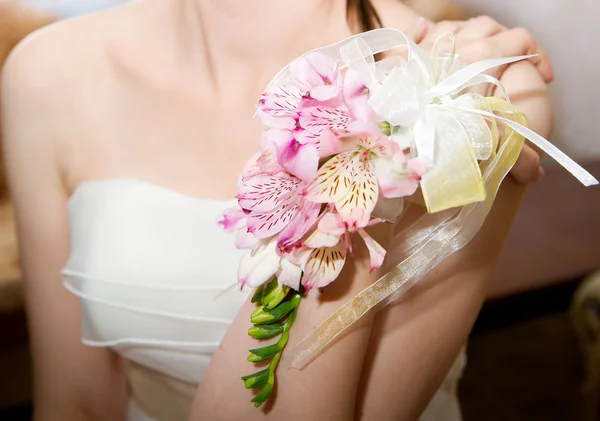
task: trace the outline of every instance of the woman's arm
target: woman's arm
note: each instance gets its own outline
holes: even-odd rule
[[[125,420],[125,384],[116,355],[107,349],[86,347],[81,342],[80,312],[78,300],[63,288],[60,272],[69,254],[69,232],[67,216],[67,194],[62,183],[60,167],[60,154],[65,152],[64,144],[57,142],[60,134],[56,128],[69,114],[64,106],[69,102],[55,76],[60,72],[69,71],[66,58],[61,56],[62,47],[45,38],[38,38],[18,48],[9,59],[3,71],[1,90],[2,123],[6,166],[17,219],[18,235],[24,278],[35,377],[34,390],[35,421],[48,421]]]
[[[508,176],[503,183],[490,213],[482,229],[467,246],[434,269],[401,300],[378,313],[375,319],[363,374],[357,414],[365,413],[364,420],[416,420],[443,380],[466,340],[488,291],[488,281],[527,187]],[[529,62],[521,62],[508,67],[500,77],[515,105],[528,116],[528,126],[546,138],[550,136],[552,124],[552,110],[546,86],[540,72]],[[479,25],[489,28],[489,17],[472,22],[482,41],[462,42],[458,51],[471,56],[470,61],[486,58],[485,54],[504,56],[526,54],[536,43],[530,35],[522,30],[502,31],[500,39],[495,39]],[[531,149],[520,157],[519,177],[526,179],[528,174],[538,173],[539,157]],[[492,45],[499,40],[501,49],[492,51]]]

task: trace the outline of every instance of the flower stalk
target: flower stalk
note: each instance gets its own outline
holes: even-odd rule
[[[261,406],[271,395],[275,382],[275,372],[289,338],[289,332],[295,320],[302,297],[302,292],[293,291],[288,287],[279,285],[275,277],[271,282],[256,289],[251,301],[259,307],[251,314],[251,321],[254,325],[248,331],[249,336],[259,340],[270,339],[281,335],[276,343],[261,348],[251,349],[247,361],[255,363],[271,359],[267,368],[242,378],[244,385],[247,389],[260,389],[259,393],[251,400],[255,407]]]

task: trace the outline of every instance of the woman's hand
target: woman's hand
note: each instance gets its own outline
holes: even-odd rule
[[[554,73],[547,55],[532,35],[524,28],[507,29],[492,18],[485,16],[481,16],[467,21],[443,21],[436,24],[421,19],[408,31],[410,36],[418,43],[426,49],[431,49],[436,40],[441,36],[451,32],[454,36],[456,52],[460,55],[462,65],[466,65],[480,60],[523,55],[536,55],[528,59],[536,68],[540,76],[545,83],[550,83],[554,77]],[[520,183],[525,184],[539,181],[544,177],[544,172],[540,165],[540,153],[530,145],[526,143],[517,162],[511,171],[511,175]],[[476,92],[486,96],[493,95],[495,86],[490,84],[482,84],[475,88]],[[510,65],[505,65],[489,70],[488,74],[500,80]],[[445,37],[438,45],[441,52],[449,52],[451,48],[451,42],[450,37]]]

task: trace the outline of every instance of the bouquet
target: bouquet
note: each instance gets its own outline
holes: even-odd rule
[[[369,310],[393,300],[442,260],[465,245],[474,236],[486,216],[502,179],[515,163],[526,137],[565,167],[585,185],[598,184],[594,178],[542,137],[525,127],[525,117],[511,105],[509,98],[483,97],[466,89],[478,83],[493,83],[504,93],[501,82],[483,73],[491,68],[529,58],[525,56],[480,61],[461,68],[456,54],[427,53],[397,30],[379,29],[348,38],[336,44],[309,52],[286,66],[267,87],[257,106],[257,115],[266,127],[260,140],[259,150],[247,163],[238,181],[238,208],[227,210],[219,222],[226,231],[237,231],[236,247],[249,250],[239,264],[239,284],[256,289],[251,302],[256,304],[248,334],[260,341],[279,337],[276,343],[250,350],[249,362],[271,361],[266,369],[242,378],[247,388],[260,390],[251,401],[258,407],[268,399],[275,384],[275,373],[304,294],[311,289],[325,287],[337,279],[357,240],[364,242],[370,254],[371,270],[381,267],[387,252],[365,229],[375,224],[398,221],[406,199],[424,204],[435,223],[433,229],[417,224],[403,234],[404,259],[399,265],[332,315],[294,350],[292,367],[302,368],[318,355],[326,346]],[[376,60],[374,55],[402,47],[405,52]]]

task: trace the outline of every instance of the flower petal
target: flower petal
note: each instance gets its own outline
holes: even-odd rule
[[[243,219],[247,216],[241,209],[236,207],[228,209],[224,212],[221,218],[216,222],[220,227],[227,232],[230,233],[237,229],[240,229],[243,223]]]
[[[303,241],[303,245],[310,248],[315,249],[325,247],[332,247],[338,244],[340,240],[341,235],[345,232],[345,229],[338,235],[327,232],[319,228],[318,228],[313,231],[310,236]]]
[[[299,204],[293,201],[291,201],[269,212],[261,213],[252,211],[248,216],[246,222],[248,227],[248,231],[255,235],[257,238],[264,239],[280,233],[284,229],[295,219],[299,212]]]
[[[257,246],[259,239],[255,237],[252,233],[249,232],[247,228],[243,228],[237,233],[235,245],[237,249],[245,249],[252,250]]]
[[[274,133],[271,139],[274,146],[278,164],[285,170],[291,174],[307,182],[311,180],[317,172],[319,156],[316,146],[309,144],[302,144],[289,132],[281,132],[276,134]]]
[[[374,170],[382,196],[389,198],[394,198],[412,195],[417,189],[420,180],[421,170],[425,171],[425,166],[421,160],[411,161],[411,167],[405,162],[399,162],[395,157],[381,156],[373,159]],[[419,172],[415,171],[417,168]]]
[[[321,167],[318,171],[315,178],[308,187],[308,198],[319,203],[332,203],[346,196],[351,185],[352,179],[352,167],[354,152],[346,152],[334,156],[324,164]]]
[[[243,181],[238,187],[238,194],[237,196],[239,205],[243,209],[259,212],[267,212],[291,202],[293,193],[297,192],[300,184],[300,180],[283,172],[274,175],[262,175],[255,176]]]
[[[386,250],[370,236],[368,234],[366,231],[361,229],[362,230],[357,231],[364,241],[369,251],[371,260],[370,263],[370,270],[372,271],[382,265],[386,254]]]
[[[272,240],[265,244],[261,244],[257,247],[259,250],[252,253],[245,254],[240,261],[238,272],[238,279],[242,288],[248,286],[255,288],[261,285],[270,279],[279,270],[281,257],[276,253],[276,241]]]
[[[371,165],[370,161],[356,158],[353,162],[351,181],[347,194],[336,201],[335,205],[337,210],[345,223],[352,226],[363,227],[368,223],[371,213],[375,207],[379,193],[379,189],[376,178],[371,169]]]
[[[301,267],[289,261],[285,258],[281,258],[280,267],[276,275],[279,285],[285,285],[297,291],[299,290],[300,282],[302,276],[302,272]]]
[[[327,247],[315,249],[311,252],[304,267],[304,274],[302,280],[303,286],[308,290],[312,288],[321,288],[326,286],[336,279],[339,275],[345,263],[346,253],[339,242],[335,247]]]
[[[346,227],[339,214],[330,212],[328,212],[320,220],[318,225],[318,229],[326,233],[337,236],[339,237],[346,232]]]
[[[344,142],[340,139],[328,128],[325,128],[321,133],[319,139],[318,149],[319,157],[322,158],[337,154],[343,151],[347,147]]]
[[[335,108],[333,107],[317,106],[301,110],[298,122],[301,127],[312,133],[319,134],[325,129],[329,129],[336,133],[345,133],[348,126],[352,121],[351,116],[348,111],[340,107]]]
[[[286,246],[294,243],[301,239],[312,226],[318,218],[321,206],[320,204],[311,202],[306,200],[303,200],[300,206],[300,210],[291,223],[284,228],[279,235],[278,244]]]
[[[293,85],[275,85],[264,92],[257,106],[257,110],[259,117],[267,117],[282,118],[293,117],[299,105],[304,92],[297,86]]]

